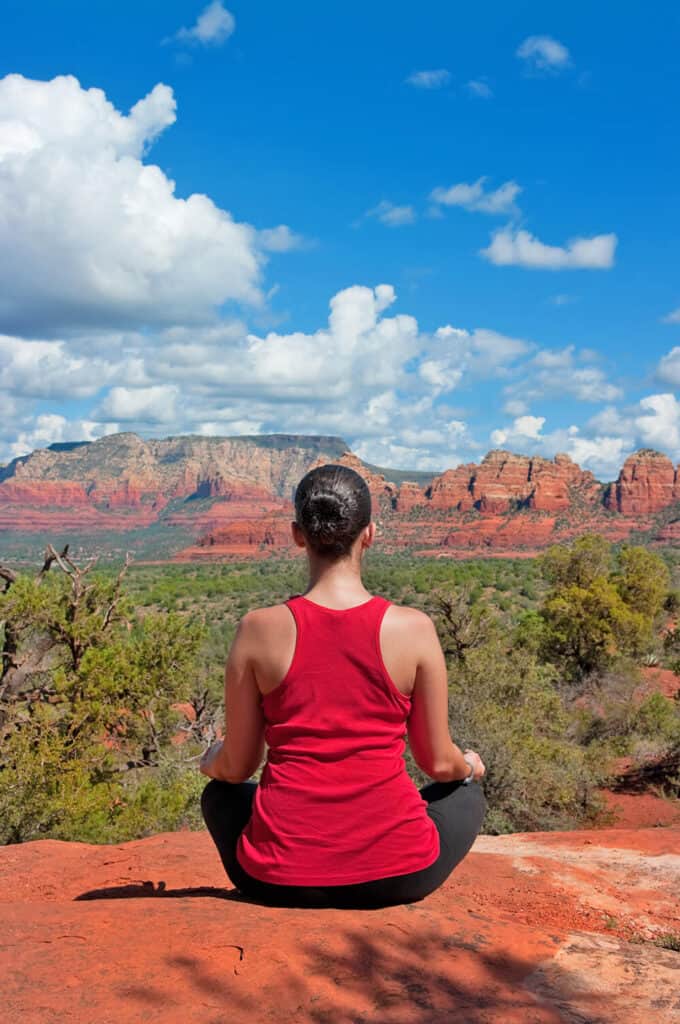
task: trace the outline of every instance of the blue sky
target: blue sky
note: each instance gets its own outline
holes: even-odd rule
[[[678,130],[680,13],[674,3],[429,4],[208,3],[6,3],[0,44],[0,245],[11,257],[0,270],[0,460],[50,443],[132,429],[142,434],[295,432],[341,434],[366,460],[402,468],[441,469],[478,458],[492,446],[551,456],[561,450],[606,479],[637,446],[652,446],[680,460],[680,323]]]

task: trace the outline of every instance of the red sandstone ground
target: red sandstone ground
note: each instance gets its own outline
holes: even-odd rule
[[[232,891],[207,833],[179,832],[109,847],[46,840],[0,849],[0,954],[3,972],[1,1021],[29,1024],[195,1024],[279,1024],[438,1024],[450,1020],[470,1024],[618,1024],[632,1020],[668,1024],[678,1020],[680,954],[650,943],[654,936],[680,932],[680,828],[479,836],[473,850],[444,886],[421,903],[375,911],[268,909],[242,900]]]

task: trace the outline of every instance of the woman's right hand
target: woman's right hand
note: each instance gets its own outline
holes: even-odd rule
[[[485,774],[486,768],[479,754],[475,751],[467,748],[463,753],[465,760],[474,768],[473,779],[477,780]]]

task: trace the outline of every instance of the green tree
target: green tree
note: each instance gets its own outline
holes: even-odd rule
[[[548,549],[538,560],[544,575],[555,590],[574,585],[585,590],[598,578],[608,578],[611,572],[613,559],[611,546],[601,535],[587,534],[578,538],[571,546],[555,545]]]
[[[605,671],[620,656],[637,658],[654,646],[655,625],[668,593],[670,578],[667,568],[658,556],[641,547],[625,546],[615,561],[611,546],[601,536],[587,535],[578,539],[571,547],[555,546],[542,559],[543,571],[551,584],[540,610],[546,627],[541,648],[544,658],[555,664],[570,683],[578,683],[590,674]]]
[[[669,570],[661,557],[645,548],[638,546],[624,545],[618,556],[618,571],[615,576],[616,584],[622,599],[628,607],[654,621],[662,611],[669,596],[671,580]]]
[[[174,614],[137,616],[122,591],[127,564],[116,577],[91,572],[93,564],[80,568],[63,552],[58,557],[52,548],[50,565],[57,565],[61,575],[47,579],[44,571],[35,578],[15,574],[0,598],[0,618],[15,643],[5,663],[0,694],[0,842],[18,842],[43,836],[94,841],[113,841],[198,819],[198,794],[204,782],[195,765],[217,710],[217,700],[211,700],[201,670],[201,648],[206,632],[202,623]],[[182,717],[171,705],[184,701],[193,705],[194,717],[183,743],[176,742]]]

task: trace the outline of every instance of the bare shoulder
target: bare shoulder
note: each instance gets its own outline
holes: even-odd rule
[[[238,636],[245,643],[257,645],[267,639],[271,640],[279,636],[285,635],[295,628],[289,608],[282,603],[274,605],[250,610],[240,620],[238,626]]]
[[[239,623],[239,629],[246,633],[257,634],[264,630],[275,628],[281,623],[291,621],[291,613],[285,603],[270,606],[252,609],[243,615]]]
[[[407,632],[410,638],[419,637],[425,640],[437,632],[433,621],[430,616],[421,610],[410,606],[391,604],[385,613],[384,620],[386,631],[397,633],[402,631]]]

